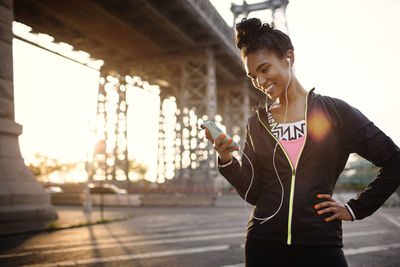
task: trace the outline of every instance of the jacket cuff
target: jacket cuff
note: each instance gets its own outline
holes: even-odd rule
[[[221,161],[219,157],[218,158],[218,166],[219,168],[223,168],[228,166],[232,164],[233,160],[233,157],[228,163],[222,164],[221,165]]]
[[[356,220],[355,214],[354,213],[350,206],[347,204],[345,204],[346,209],[347,209],[350,214],[352,218],[352,221]]]

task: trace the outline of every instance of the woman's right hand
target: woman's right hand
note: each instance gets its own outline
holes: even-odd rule
[[[232,158],[231,152],[238,148],[236,147],[228,148],[228,145],[232,143],[234,141],[231,139],[229,139],[228,142],[222,143],[223,139],[226,137],[225,134],[221,135],[220,137],[215,140],[213,139],[207,129],[205,129],[205,134],[207,139],[213,143],[214,148],[217,152],[223,164],[224,163],[228,163]]]

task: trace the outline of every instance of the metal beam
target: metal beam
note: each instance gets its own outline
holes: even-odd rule
[[[174,34],[181,40],[187,44],[194,47],[196,46],[196,43],[177,27],[167,19],[158,11],[147,2],[142,0],[143,5],[147,8],[149,12],[151,12],[150,16],[154,17],[164,25],[168,28],[169,33]]]
[[[234,46],[232,40],[233,34],[232,30],[229,34],[227,29],[230,29],[222,18],[211,4],[209,1],[199,0],[188,0],[183,2],[183,4],[188,5],[191,12],[196,11],[196,15],[201,17],[201,21],[206,24],[207,27],[211,29],[213,33],[223,46],[226,47],[229,52],[233,57],[237,59],[238,64],[241,64],[240,59],[240,54],[238,50]],[[223,30],[221,24],[226,26],[225,30]],[[217,27],[220,26],[220,28]]]
[[[287,0],[268,0],[263,2],[251,4],[246,4],[248,3],[244,0],[242,5],[238,5],[233,3],[231,5],[231,10],[234,15],[234,17],[236,17],[241,14],[247,14],[246,17],[250,12],[257,11],[267,9],[269,9],[274,10],[282,7],[286,7],[289,1]]]
[[[97,68],[95,68],[89,65],[76,60],[59,53],[49,49],[37,43],[31,41],[20,36],[16,35],[12,36],[16,39],[20,40],[34,46],[44,50],[51,53],[59,56],[69,60],[76,63],[84,66],[94,70],[99,71],[99,69]]]

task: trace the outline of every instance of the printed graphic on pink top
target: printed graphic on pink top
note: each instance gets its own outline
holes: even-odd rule
[[[297,121],[299,122],[290,123],[286,123],[284,124],[275,122],[272,115],[269,111],[267,111],[269,124],[270,125],[272,134],[278,139],[283,140],[292,140],[296,139],[305,135],[305,120]]]

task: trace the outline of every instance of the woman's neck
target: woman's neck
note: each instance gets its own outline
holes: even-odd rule
[[[306,98],[307,92],[301,85],[295,77],[293,77],[291,82],[287,91],[287,102],[286,100],[285,93],[282,94],[273,105],[269,109],[273,116],[275,121],[279,123],[287,123],[299,121],[305,119],[305,112]],[[286,103],[288,103],[288,108],[286,111]]]
[[[307,94],[307,92],[302,86],[295,76],[293,76],[291,81],[287,90],[287,100],[284,92],[276,101],[274,104],[284,108],[286,107],[286,101],[288,101],[290,105],[296,103],[299,99],[303,100]]]

